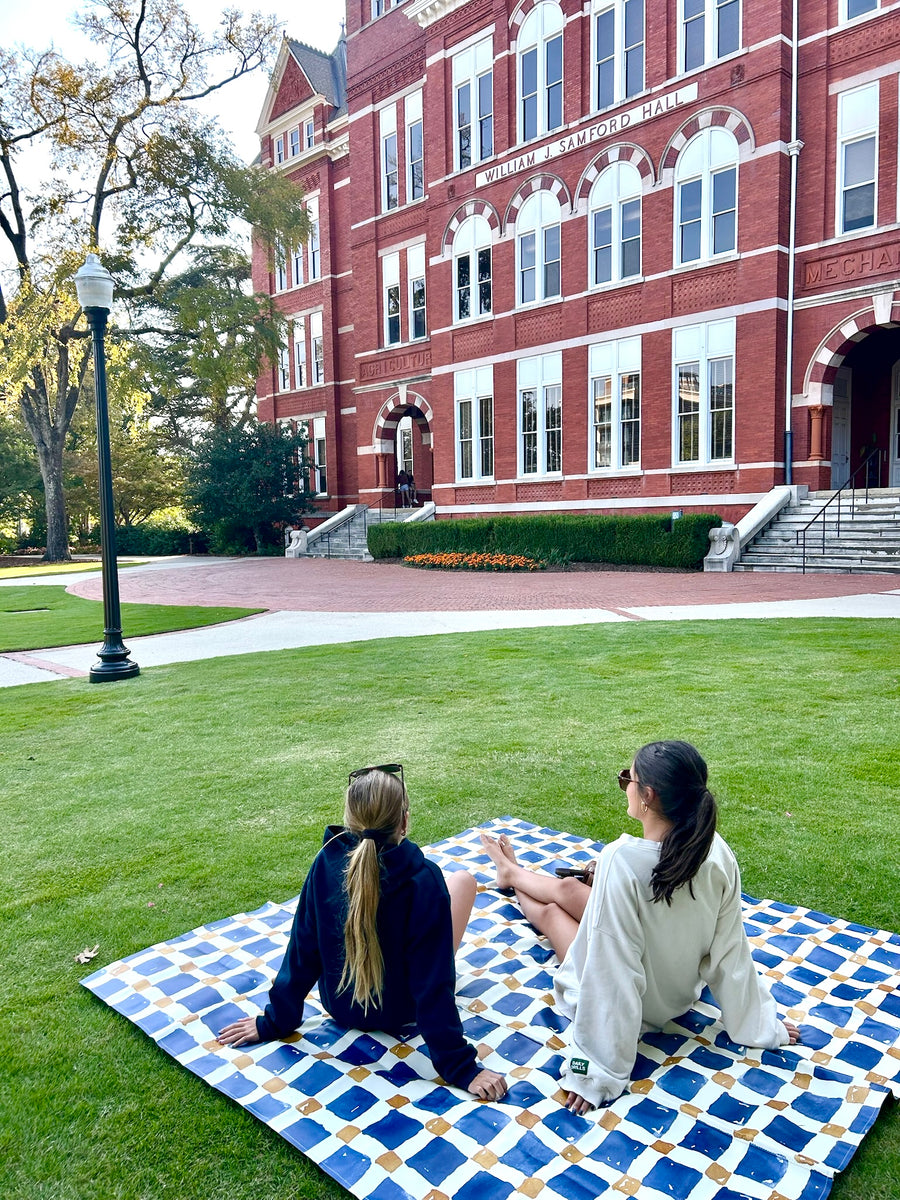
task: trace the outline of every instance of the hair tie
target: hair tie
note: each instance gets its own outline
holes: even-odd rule
[[[360,840],[368,839],[373,841],[377,847],[384,845],[393,834],[394,830],[376,829],[366,829],[357,834]]]

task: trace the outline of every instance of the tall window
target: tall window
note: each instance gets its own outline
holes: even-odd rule
[[[309,268],[309,280],[318,279],[321,275],[320,234],[318,198],[313,198],[307,204],[307,209],[310,220],[310,230],[308,240]]]
[[[284,245],[276,244],[274,251],[274,291],[284,291],[287,287],[287,265]]]
[[[389,211],[399,205],[399,177],[396,120],[396,105],[393,104],[381,110],[379,115],[382,195],[382,211]]]
[[[401,339],[399,252],[382,256],[383,301],[384,317],[384,345],[391,345],[399,343]]]
[[[323,316],[321,311],[310,314],[309,320],[312,366],[312,384],[317,385],[325,382],[323,334]]]
[[[519,141],[527,141],[550,132],[563,124],[563,32],[564,20],[559,5],[553,0],[541,0],[523,21],[518,40],[518,83]]]
[[[517,262],[518,277],[517,300],[520,305],[561,295],[561,218],[559,201],[551,192],[541,191],[529,196],[518,213],[516,224]]]
[[[283,346],[279,348],[278,356],[277,375],[277,387],[279,391],[285,391],[290,390],[290,355],[288,346]]]
[[[591,435],[589,454],[589,470],[635,468],[640,464],[641,400],[640,378],[641,364],[641,338],[634,337],[591,346],[589,352],[589,420]]]
[[[523,476],[559,473],[562,469],[561,452],[562,411],[562,354],[557,353],[519,360],[517,368],[519,454],[519,474]]]
[[[303,247],[301,243],[293,248],[291,259],[292,279],[292,286],[296,287],[302,285],[304,281]]]
[[[734,361],[735,319],[719,321],[676,329],[673,336],[675,431],[675,462],[683,464],[702,464],[734,460]]]
[[[405,116],[407,136],[407,189],[406,200],[411,202],[424,197],[424,157],[422,103],[422,92],[418,91],[405,98]]]
[[[689,71],[737,50],[740,46],[740,0],[680,0],[681,14],[681,62],[683,71]]]
[[[454,378],[456,410],[457,453],[456,470],[457,480],[477,480],[494,477],[493,368],[488,366],[476,369],[456,372]]]
[[[408,301],[409,311],[410,340],[423,339],[427,333],[426,310],[425,249],[424,243],[409,248],[407,252]]]
[[[603,171],[592,187],[589,200],[590,262],[590,283],[595,286],[639,276],[641,271],[641,177],[636,168],[628,163],[616,162]]]
[[[487,220],[480,216],[472,216],[463,221],[456,233],[453,244],[454,296],[454,320],[461,321],[488,314],[492,311],[492,267],[491,230]]]
[[[314,120],[310,119],[305,122],[305,148],[311,148],[314,146],[315,138],[315,129]]]
[[[309,478],[310,490],[317,495],[324,495],[327,491],[325,417],[321,416],[314,418],[307,423],[307,431],[306,435],[308,439],[306,454],[309,467]]]
[[[594,86],[594,107],[600,109],[614,105],[644,89],[644,0],[594,0],[594,47],[595,63]]]
[[[464,169],[493,154],[493,103],[492,38],[487,38],[453,56],[452,73],[454,104],[454,165],[456,169]]]
[[[837,227],[838,233],[846,233],[876,225],[877,132],[879,105],[879,86],[877,82],[838,95],[838,206]]]
[[[736,250],[737,188],[738,147],[732,133],[720,128],[707,128],[696,135],[683,149],[676,165],[676,262],[681,264],[709,258]]]
[[[294,365],[295,388],[299,389],[308,386],[307,371],[306,342],[305,322],[302,317],[294,321],[293,327]]]
[[[286,152],[285,135],[281,135],[276,138],[274,143],[275,147],[275,160],[278,165],[285,161]]]
[[[294,127],[289,134],[290,157],[296,157],[300,151],[300,132],[299,127]]]

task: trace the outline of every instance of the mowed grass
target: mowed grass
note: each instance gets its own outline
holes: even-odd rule
[[[29,578],[86,572],[98,571],[102,569],[102,563],[98,561],[72,561],[65,563],[55,563],[51,564],[35,563],[17,566],[0,567],[0,581],[15,578]],[[139,565],[141,563],[130,561],[118,561],[118,569]]]
[[[883,621],[793,621],[615,625],[402,639],[216,660],[147,670],[139,678],[99,687],[77,680],[0,691],[0,816],[5,854],[0,895],[4,968],[0,978],[0,1194],[7,1200],[284,1200],[346,1195],[277,1135],[179,1066],[127,1021],[90,995],[77,981],[92,970],[72,961],[80,949],[100,943],[95,967],[212,920],[296,894],[327,822],[339,820],[348,769],[371,762],[403,761],[412,801],[412,836],[422,844],[507,813],[605,840],[618,836],[627,822],[615,775],[644,741],[675,736],[695,741],[707,757],[721,809],[720,827],[741,861],[745,891],[898,930],[900,624]],[[892,1110],[881,1118],[832,1194],[836,1200],[896,1200],[900,1121]]]
[[[103,640],[104,619],[102,602],[71,595],[60,585],[25,585],[0,587],[0,653],[55,647]],[[202,627],[248,616],[265,610],[257,609],[192,606],[168,606],[137,604],[120,604],[122,627],[126,643],[129,637]]]

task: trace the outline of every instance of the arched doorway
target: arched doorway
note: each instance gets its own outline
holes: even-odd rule
[[[382,406],[376,421],[373,438],[376,457],[376,471],[379,485],[385,489],[394,489],[398,475],[403,470],[413,477],[418,503],[423,504],[431,499],[433,482],[432,409],[427,400],[418,393],[403,386]]]
[[[822,343],[808,370],[806,393],[811,402],[808,409],[810,424],[810,459],[819,459],[830,472],[818,485],[838,488],[855,475],[857,482],[877,486],[900,486],[900,326],[889,321],[877,322],[872,308],[835,328]],[[864,479],[860,469],[875,450],[883,451],[879,459],[872,458]]]

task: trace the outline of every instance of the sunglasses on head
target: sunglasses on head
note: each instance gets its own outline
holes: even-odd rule
[[[619,786],[623,791],[627,790],[628,785],[633,782],[637,784],[639,782],[632,775],[630,769],[624,769],[619,771],[617,777]]]
[[[363,777],[373,771],[380,771],[388,774],[399,775],[401,785],[405,792],[405,786],[403,765],[398,763],[390,763],[363,767],[350,772],[348,776],[348,784],[352,784],[353,780]]]

